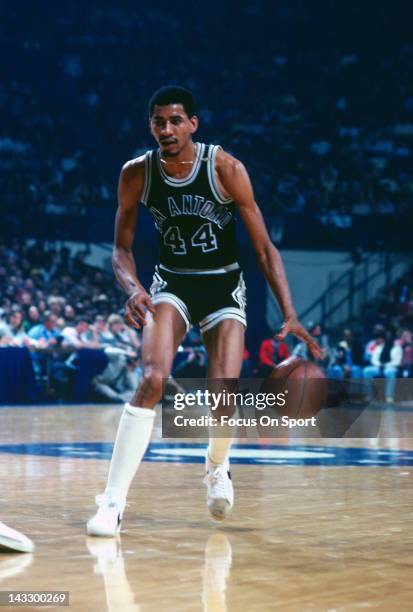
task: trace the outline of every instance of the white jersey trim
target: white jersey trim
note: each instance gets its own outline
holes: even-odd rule
[[[160,153],[158,149],[157,154],[157,162],[161,178],[163,179],[165,183],[171,186],[185,186],[190,184],[194,181],[198,174],[201,164],[204,153],[205,148],[205,144],[195,143],[197,150],[196,155],[195,162],[189,175],[182,179],[172,177],[166,174],[164,170],[160,161]]]
[[[145,155],[145,177],[144,188],[143,193],[141,198],[141,202],[146,205],[148,198],[151,185],[152,173],[152,152],[150,149]]]
[[[218,145],[211,145],[209,152],[207,166],[207,171],[210,187],[213,194],[217,201],[221,204],[227,204],[233,201],[231,198],[224,198],[223,194],[221,193],[215,178],[215,161],[218,150],[222,148]]]

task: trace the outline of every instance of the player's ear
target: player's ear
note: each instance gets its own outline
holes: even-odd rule
[[[189,120],[191,124],[192,127],[191,128],[190,133],[194,133],[197,131],[199,123],[198,117],[195,115],[193,115]]]

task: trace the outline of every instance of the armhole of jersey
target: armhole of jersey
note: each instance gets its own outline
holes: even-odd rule
[[[145,177],[143,195],[142,193],[141,202],[146,206],[148,201],[151,184],[152,164],[152,151],[148,151],[145,155]]]
[[[211,145],[209,149],[207,166],[208,172],[208,177],[211,189],[215,197],[220,204],[226,204],[232,202],[232,198],[224,198],[223,194],[221,193],[216,181],[215,176],[215,160],[217,151],[222,148],[218,145]]]

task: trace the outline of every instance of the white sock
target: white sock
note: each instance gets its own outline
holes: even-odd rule
[[[208,455],[209,463],[216,465],[222,464],[226,459],[228,455],[233,439],[234,438],[210,438],[209,441],[208,451]]]
[[[210,434],[208,450],[208,460],[210,464],[217,465],[224,463],[228,456],[237,428],[236,426],[224,424],[226,425],[220,425],[219,430],[223,437],[212,437],[211,435],[214,430],[210,428]],[[238,413],[235,411],[231,418],[236,418]]]
[[[131,483],[149,443],[154,423],[155,410],[146,408],[134,407],[127,403],[125,407],[119,423],[111,461],[105,495],[119,499],[121,501],[125,500]]]

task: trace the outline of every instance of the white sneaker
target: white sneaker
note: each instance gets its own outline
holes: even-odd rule
[[[121,502],[114,498],[109,497],[103,494],[96,496],[96,503],[99,508],[96,514],[87,522],[86,531],[89,536],[104,537],[115,537],[120,530],[121,522],[125,505],[125,502]]]
[[[5,548],[12,551],[21,552],[33,552],[35,547],[32,541],[27,537],[23,534],[11,528],[0,522],[0,548]]]
[[[227,458],[224,463],[218,465],[211,463],[207,453],[206,462],[206,474],[203,482],[207,487],[207,506],[213,518],[219,521],[223,520],[228,514],[233,507],[234,499],[234,494],[229,467],[229,462]]]

